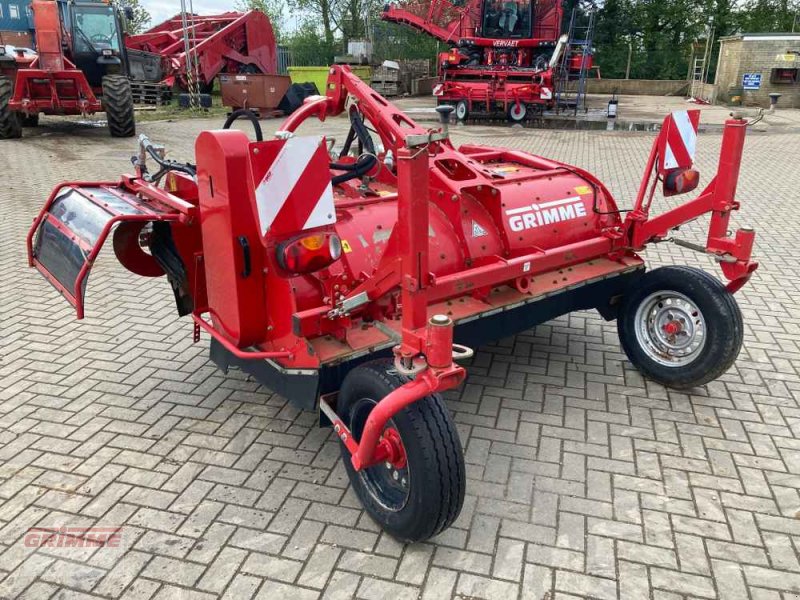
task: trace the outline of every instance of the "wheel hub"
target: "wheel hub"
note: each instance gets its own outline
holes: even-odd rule
[[[703,316],[697,305],[685,295],[675,291],[659,291],[645,298],[639,306],[636,313],[636,336],[640,346],[650,358],[665,366],[684,366],[695,360],[705,346],[706,334],[706,324]]]
[[[378,446],[382,462],[363,469],[357,473],[368,493],[382,506],[387,510],[394,512],[402,510],[406,505],[410,492],[412,475],[409,468],[405,447],[396,425],[390,420],[379,439]],[[366,418],[376,403],[373,399],[365,398],[356,402],[351,413],[351,430],[356,439],[360,440]]]
[[[406,467],[407,461],[406,452],[398,431],[393,427],[385,430],[382,437],[379,442],[379,446],[384,448],[386,453],[386,463],[397,469],[402,469]]]

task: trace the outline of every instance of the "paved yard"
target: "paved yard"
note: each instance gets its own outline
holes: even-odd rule
[[[482,598],[486,599],[649,598],[787,599],[800,594],[800,366],[799,169],[800,133],[755,134],[748,140],[740,190],[743,210],[736,220],[758,228],[757,255],[763,262],[752,283],[738,295],[746,321],[745,347],[735,367],[718,381],[689,393],[672,392],[643,380],[623,358],[613,326],[592,313],[576,313],[477,351],[466,386],[446,396],[459,427],[468,466],[468,497],[456,526],[429,543],[404,547],[380,532],[359,507],[339,462],[337,442],[309,413],[300,413],[238,372],[223,377],[206,359],[207,342],[192,345],[189,321],[175,319],[167,282],[134,278],[106,251],[89,280],[87,319],[79,323],[55,291],[25,265],[24,234],[52,186],[62,179],[114,178],[128,168],[133,142],[107,139],[105,129],[56,124],[22,140],[0,143],[0,598],[262,598]],[[574,162],[601,175],[627,207],[642,170],[653,134],[521,130],[458,126],[455,139],[507,145]],[[28,534],[30,528],[122,527],[113,547],[40,547]],[[174,157],[190,157],[195,133],[215,122],[147,123],[139,129],[169,144]],[[652,264],[679,263],[716,267],[688,250],[665,243],[647,252]],[[713,132],[700,136],[700,165],[706,181],[712,172],[720,135]],[[681,234],[692,240],[702,235],[702,226],[694,223]]]

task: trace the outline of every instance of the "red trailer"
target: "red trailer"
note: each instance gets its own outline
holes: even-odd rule
[[[220,73],[254,73],[277,74],[277,48],[274,33],[268,17],[260,11],[250,11],[245,13],[231,12],[211,16],[185,15],[178,14],[145,32],[127,37],[125,42],[129,51],[150,53],[160,56],[162,83],[171,87],[176,83],[183,89],[188,89],[188,79],[187,64],[196,64],[198,81],[202,91],[210,91],[215,77]],[[189,46],[188,57],[184,34],[184,17],[187,25]]]
[[[320,419],[337,433],[350,481],[369,514],[388,532],[403,540],[424,540],[442,531],[457,518],[464,498],[465,469],[457,430],[439,394],[460,385],[468,373],[454,361],[469,358],[472,347],[509,336],[570,311],[595,308],[607,319],[617,319],[621,343],[632,363],[648,377],[669,386],[688,388],[714,380],[734,363],[743,342],[742,317],[733,296],[758,266],[751,258],[755,232],[745,228],[729,233],[747,123],[737,116],[726,121],[717,172],[695,198],[663,208],[658,197],[692,192],[700,182],[694,161],[699,111],[681,111],[668,116],[652,148],[637,196],[619,206],[603,183],[581,168],[523,152],[478,145],[453,146],[446,127],[423,129],[342,66],[332,67],[325,97],[310,97],[268,141],[263,139],[257,118],[243,110],[232,115],[252,118],[256,142],[239,130],[205,131],[195,141],[196,165],[165,160],[163,149],[142,138],[135,173],[112,181],[62,183],[54,190],[28,233],[28,261],[84,316],[84,289],[93,262],[112,230],[116,255],[127,269],[142,276],[167,276],[180,313],[193,319],[195,342],[204,332],[211,336],[211,359],[223,370],[238,366],[300,408],[320,411]],[[705,244],[681,243],[718,260],[728,285],[696,268],[670,266],[647,271],[640,253],[647,244],[671,240],[674,229],[705,214],[711,215]],[[347,112],[352,130],[333,159],[325,136],[295,134],[303,121]],[[158,172],[149,172],[146,161],[156,161]]]

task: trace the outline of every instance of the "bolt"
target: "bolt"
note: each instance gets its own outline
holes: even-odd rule
[[[401,485],[405,487],[407,485],[407,481],[406,478],[402,478],[401,481]]]
[[[399,479],[399,475],[398,471],[394,470],[392,474],[393,479],[396,481]]]
[[[387,461],[386,463],[385,461],[385,466],[387,469],[391,469],[392,467],[391,463]]]

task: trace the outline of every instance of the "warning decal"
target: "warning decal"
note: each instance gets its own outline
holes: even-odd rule
[[[473,220],[472,223],[472,235],[474,238],[483,237],[488,235],[488,231],[485,230],[480,224]]]

